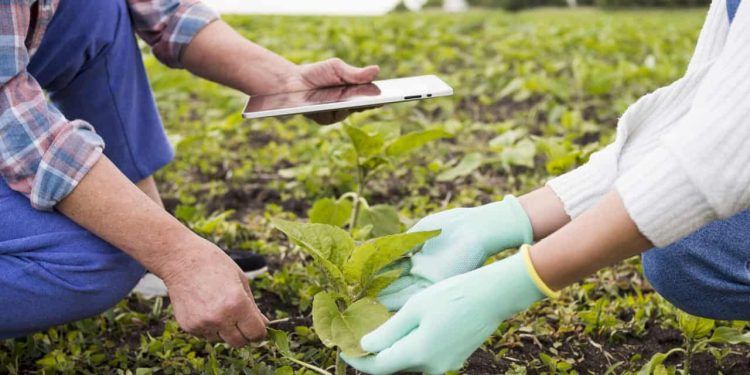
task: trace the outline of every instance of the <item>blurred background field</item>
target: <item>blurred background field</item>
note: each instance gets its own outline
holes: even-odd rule
[[[495,9],[474,9],[461,13],[446,13],[437,9],[419,13],[395,12],[379,17],[224,16],[247,37],[301,64],[335,56],[355,64],[380,64],[383,78],[421,74],[438,74],[456,89],[452,98],[387,106],[355,116],[351,123],[398,127],[402,132],[439,128],[454,135],[404,157],[384,170],[368,184],[367,200],[396,206],[404,229],[425,214],[450,207],[486,203],[511,193],[523,193],[543,184],[546,179],[575,167],[611,140],[618,116],[637,98],[679,77],[687,67],[706,9],[611,10],[588,7],[578,9],[548,8],[511,13]],[[260,308],[273,319],[288,319],[277,327],[290,333],[292,351],[298,359],[326,369],[334,364],[334,352],[323,347],[308,327],[311,297],[320,289],[309,261],[268,224],[269,217],[304,218],[316,198],[335,197],[354,188],[353,172],[344,159],[351,148],[339,124],[321,128],[302,117],[244,122],[239,116],[246,96],[195,78],[182,71],[169,71],[148,54],[145,60],[163,119],[177,151],[177,160],[157,176],[169,210],[201,234],[223,246],[261,252],[271,259],[271,272],[252,284]],[[715,322],[686,316],[656,295],[642,275],[638,259],[632,259],[568,289],[559,301],[545,302],[503,324],[461,373],[471,374],[576,373],[750,373],[750,349],[707,339],[731,333],[735,344],[748,341],[745,322]],[[195,339],[179,331],[166,299],[145,300],[132,296],[104,314],[20,339],[0,341],[0,373],[239,374],[310,374],[285,358],[268,342],[240,350]]]

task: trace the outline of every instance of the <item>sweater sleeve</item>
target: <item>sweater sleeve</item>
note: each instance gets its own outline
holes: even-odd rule
[[[750,95],[750,2],[743,1],[731,26],[724,48],[698,87],[690,110],[677,125],[662,137],[657,147],[639,163],[618,178],[616,189],[621,196],[629,214],[643,234],[659,247],[664,247],[686,236],[715,219],[727,218],[750,206]]]
[[[693,74],[685,77],[642,97],[628,109],[619,120],[615,141],[591,156],[587,163],[572,171],[550,180],[547,184],[562,201],[567,214],[573,219],[596,204],[598,200],[611,190],[620,174],[637,164],[658,142],[659,136],[674,123],[681,113],[687,113],[695,84],[705,73],[706,67]]]
[[[724,45],[728,27],[724,0],[714,0],[709,10],[686,74],[683,78],[644,96],[627,109],[618,122],[616,138],[614,142],[591,156],[588,162],[574,170],[550,180],[547,184],[563,202],[566,213],[573,219],[590,208],[613,187],[619,175],[642,160],[654,146],[666,127],[670,127],[675,121],[672,115],[686,112],[694,95],[694,82],[703,78],[707,66],[717,58]]]

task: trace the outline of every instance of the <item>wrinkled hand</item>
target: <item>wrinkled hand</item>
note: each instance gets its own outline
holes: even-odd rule
[[[315,63],[300,65],[294,75],[287,80],[282,92],[302,91],[326,87],[357,84],[365,84],[373,81],[378,74],[380,70],[378,66],[369,66],[362,68],[354,67],[337,58],[332,58],[327,60]],[[324,125],[342,121],[345,118],[352,113],[363,110],[339,110],[326,112],[314,113],[307,116],[318,123]]]
[[[362,68],[352,66],[337,58],[332,58],[323,61],[309,64],[300,65],[296,76],[289,80],[287,88],[291,91],[309,90],[316,88],[345,85],[350,84],[363,84],[371,82],[378,74],[380,70],[378,66],[369,66]]]
[[[210,341],[223,341],[234,347],[242,347],[253,341],[257,341],[265,337],[268,320],[257,308],[246,278],[239,267],[222,251],[216,245],[197,237],[180,254],[181,260],[162,276],[167,286],[177,322],[187,332]]]
[[[527,308],[544,296],[530,274],[528,250],[525,246],[521,252],[503,260],[467,273],[436,283],[413,297],[395,315],[374,331],[363,337],[360,344],[364,350],[376,354],[365,357],[353,358],[341,355],[344,360],[359,371],[371,374],[388,374],[404,371],[437,374],[459,369],[470,355],[495,331],[502,321]]]
[[[391,311],[400,309],[411,296],[439,281],[471,271],[483,265],[489,257],[505,249],[518,247],[533,240],[533,231],[528,217],[516,198],[508,195],[504,200],[473,208],[457,208],[441,212],[425,217],[412,227],[408,232],[438,230],[442,230],[440,235],[427,241],[419,252],[410,258],[411,264],[407,273],[383,291],[377,298]]]

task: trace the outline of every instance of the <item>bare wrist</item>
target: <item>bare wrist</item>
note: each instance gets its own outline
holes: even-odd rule
[[[562,201],[558,197],[551,188],[545,186],[522,196],[518,198],[519,202],[529,218],[532,225],[535,240],[541,240],[557,230],[569,222],[570,218],[565,211]]]
[[[178,278],[186,269],[190,269],[195,266],[195,259],[207,251],[212,251],[213,244],[194,233],[186,227],[181,227],[163,234],[163,245],[154,252],[155,255],[150,263],[152,263],[151,267],[145,265],[152,272],[167,282]]]

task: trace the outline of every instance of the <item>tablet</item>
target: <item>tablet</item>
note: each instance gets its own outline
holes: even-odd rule
[[[243,117],[249,119],[310,113],[378,106],[384,104],[449,96],[453,94],[453,89],[438,77],[433,75],[420,76],[374,81],[368,84],[337,86],[304,91],[266,95],[258,95],[250,97],[243,112]]]

